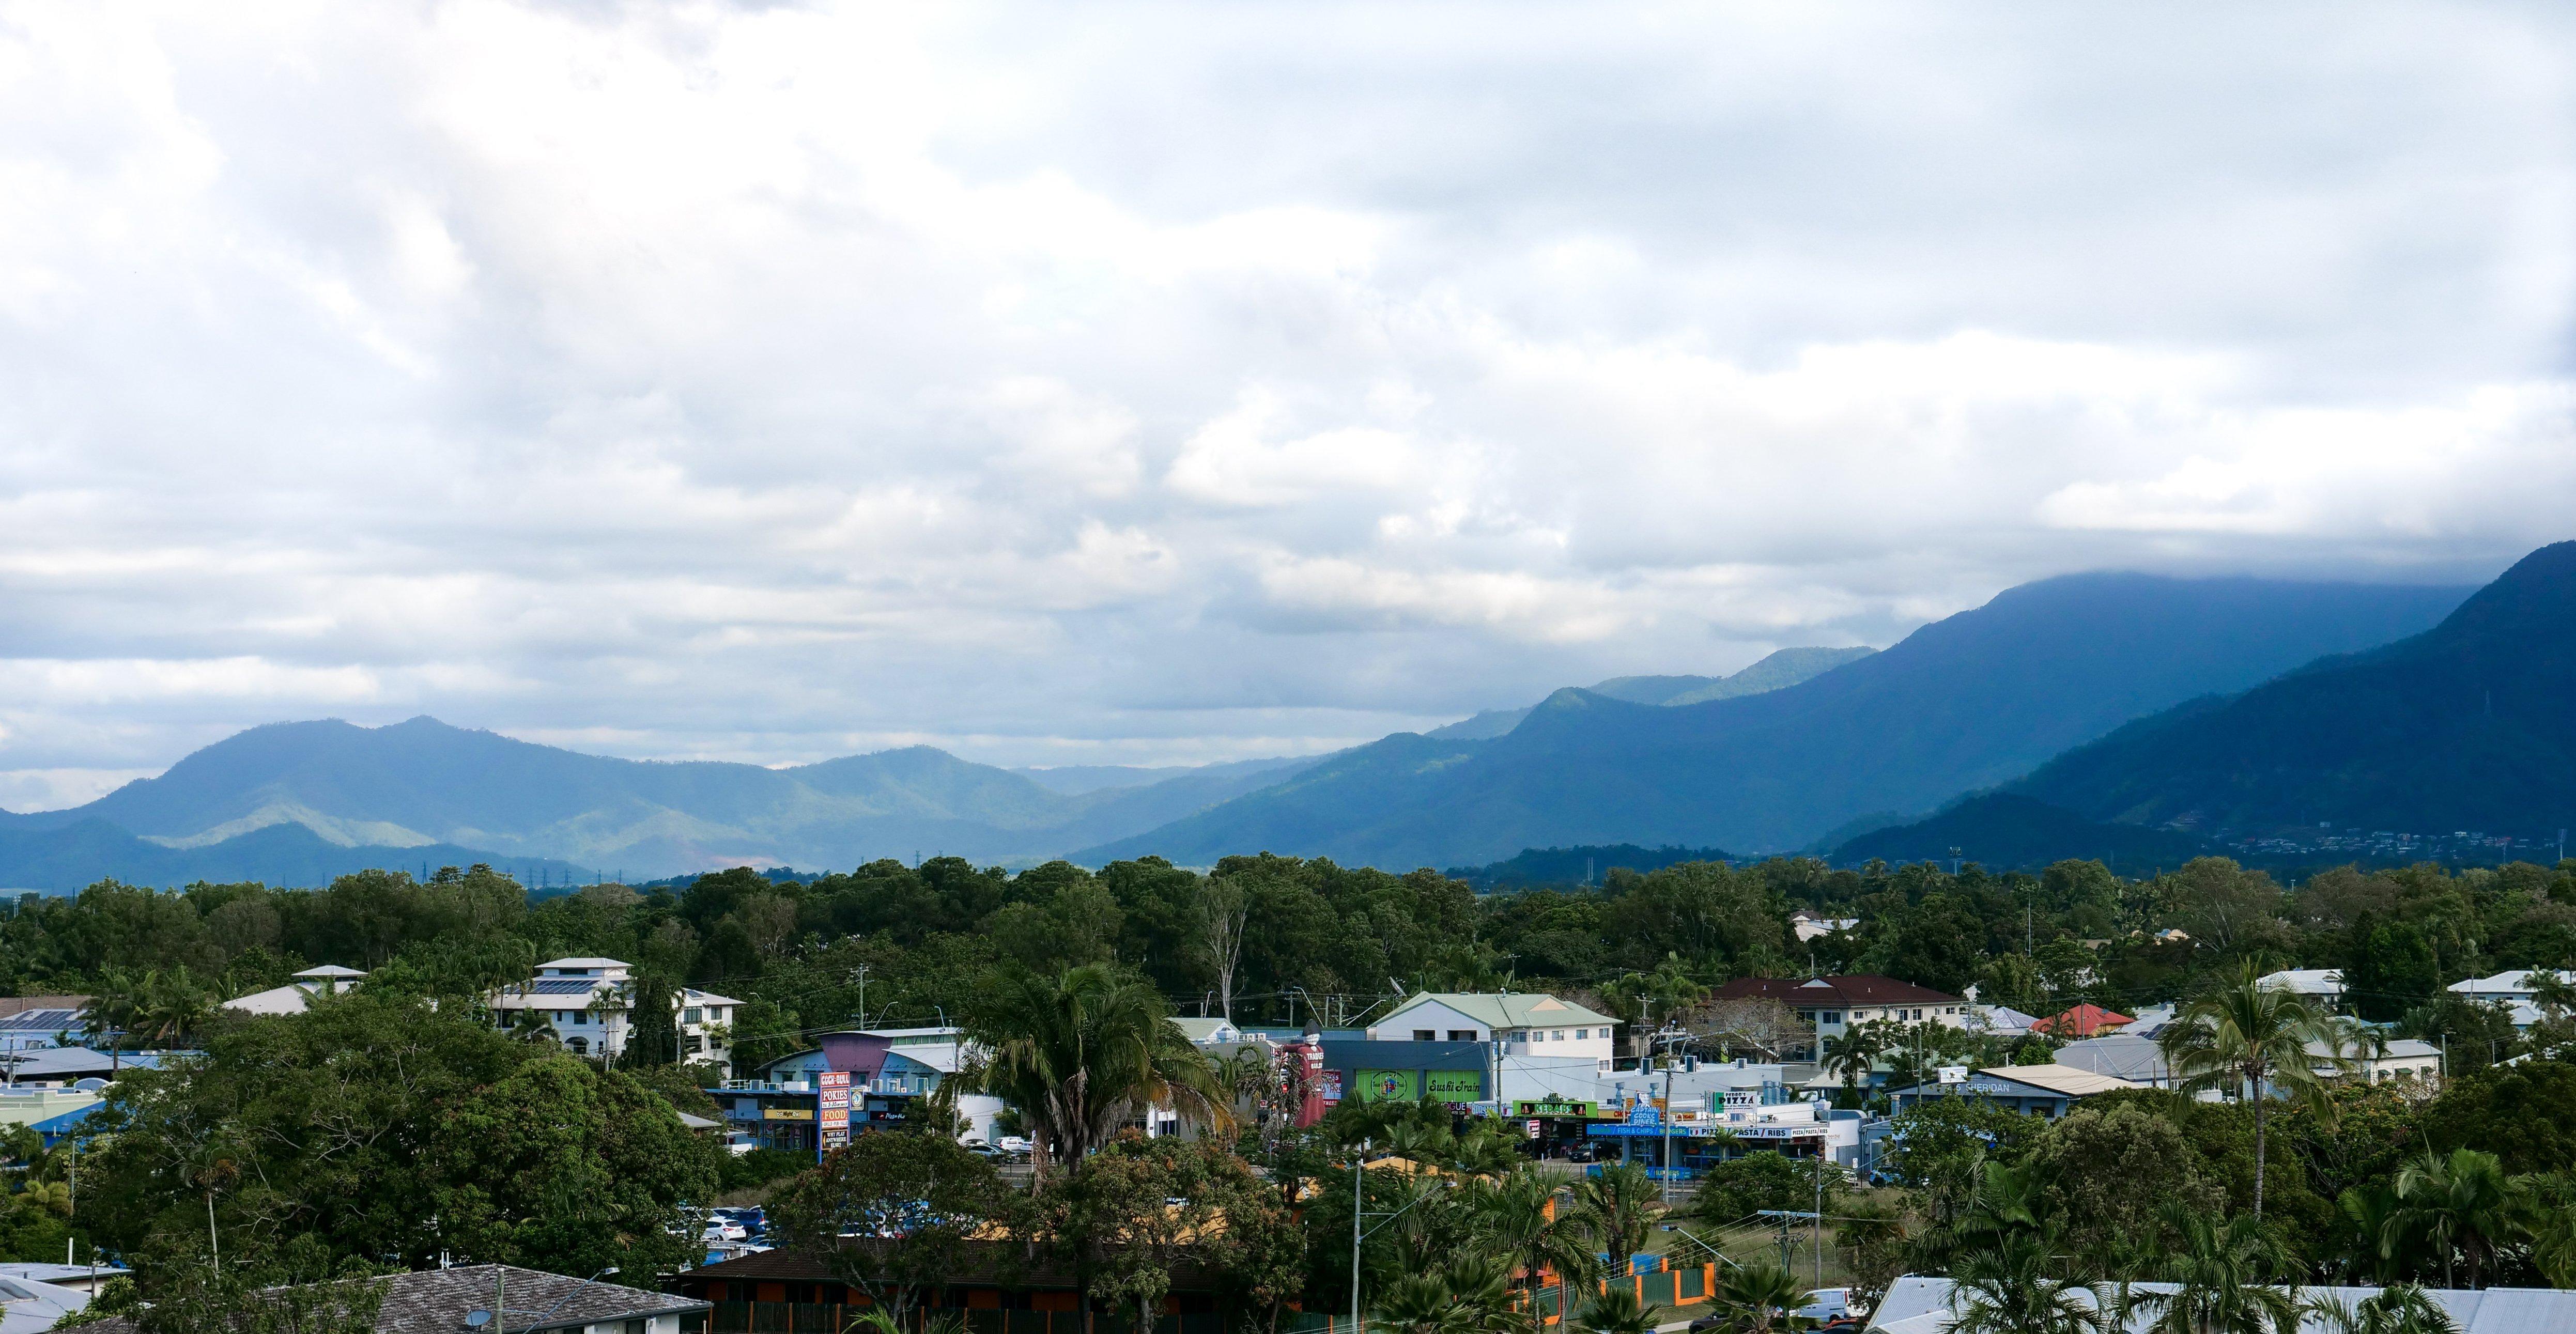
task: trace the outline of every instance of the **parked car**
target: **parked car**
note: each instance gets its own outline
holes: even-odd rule
[[[732,1220],[719,1217],[710,1217],[703,1228],[702,1239],[706,1243],[736,1242],[747,1240],[748,1236],[747,1230]]]

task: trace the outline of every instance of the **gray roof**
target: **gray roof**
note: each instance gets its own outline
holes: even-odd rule
[[[378,1334],[453,1334],[464,1329],[468,1312],[493,1310],[496,1292],[507,1298],[506,1318],[486,1329],[511,1331],[574,1329],[587,1323],[710,1310],[707,1301],[602,1282],[594,1282],[513,1266],[478,1265],[392,1275],[385,1280],[387,1290],[374,1327]],[[129,1334],[135,1327],[129,1318],[119,1316],[77,1326],[94,1334]]]
[[[2451,1316],[2463,1334],[2541,1334],[2576,1329],[2576,1291],[2496,1288],[2482,1290],[2428,1289],[2428,1296]],[[1908,1276],[1895,1281],[1866,1328],[1891,1334],[1946,1334],[1952,1319],[1948,1306],[1952,1283],[1947,1278]],[[2351,1305],[2376,1294],[2380,1289],[2365,1287],[2311,1287],[2298,1290],[2302,1298],[2332,1297]],[[2303,1316],[2298,1334],[2331,1334],[2332,1326],[2311,1313]],[[2132,1312],[2123,1325],[2132,1334],[2144,1334],[2152,1317],[2147,1311]],[[2171,1292],[2176,1285],[2161,1283],[2133,1284],[2135,1292]]]
[[[1545,993],[1420,993],[1414,994],[1372,1027],[1389,1024],[1424,1002],[1435,1002],[1479,1022],[1490,1030],[1565,1025],[1615,1024],[1613,1018]]]

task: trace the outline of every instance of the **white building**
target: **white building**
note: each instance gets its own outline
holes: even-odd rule
[[[1840,930],[1856,929],[1860,919],[1830,917],[1810,909],[1799,909],[1791,915],[1790,922],[1797,942],[1808,942]]]
[[[1868,1022],[1937,1023],[1966,1029],[1975,1017],[1972,1005],[1961,998],[1875,974],[1803,979],[1741,978],[1727,982],[1714,993],[1718,1001],[1758,999],[1779,1001],[1814,1028],[1818,1042]]]
[[[234,998],[223,1003],[225,1008],[256,1015],[290,1015],[306,1012],[312,997],[318,994],[340,994],[350,990],[367,975],[364,971],[336,965],[322,965],[295,973],[290,984]]]
[[[1500,1055],[1593,1059],[1601,1070],[1612,1068],[1615,1019],[1544,993],[1423,993],[1415,995],[1366,1030],[1370,1040],[1491,1042],[1500,1044]]]
[[[2466,979],[2452,984],[2446,989],[2475,1003],[2502,1004],[2509,1008],[2515,1028],[2527,1028],[2544,1017],[2535,999],[2538,981],[2551,975],[2550,970],[2511,970],[2488,977]],[[2576,971],[2559,971],[2554,974],[2562,981],[2576,983]]]
[[[515,1028],[525,1014],[533,1013],[570,1054],[613,1058],[623,1053],[632,1033],[633,980],[631,966],[616,959],[575,957],[540,963],[533,981],[498,991],[488,1002],[500,1027]],[[674,1000],[681,1061],[730,1064],[729,1035],[741,1001],[692,988],[682,988]]]
[[[1245,1037],[1241,1030],[1229,1020],[1222,1017],[1177,1016],[1170,1019],[1171,1023],[1182,1031],[1195,1047],[1206,1049],[1243,1043]]]
[[[2288,992],[2329,1007],[2339,1006],[2344,999],[2345,991],[2343,976],[2339,969],[2295,969],[2272,972],[2258,979],[2257,986],[2264,989]]]

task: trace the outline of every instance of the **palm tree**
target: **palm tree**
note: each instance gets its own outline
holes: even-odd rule
[[[1969,1253],[1953,1270],[1954,1281],[1949,1300],[1952,1317],[1948,1334],[2098,1334],[2107,1327],[2106,1302],[2097,1290],[2052,1275],[2055,1259],[2045,1237],[2032,1231],[2006,1234],[1997,1245]]]
[[[1709,989],[1692,977],[1677,952],[1668,952],[1666,958],[1645,981],[1646,996],[1651,1006],[1650,1017],[1658,1029],[1670,1023],[1674,1015],[1698,1004],[1708,996]]]
[[[2185,1094],[2212,1089],[2253,1101],[2255,1155],[2252,1215],[2259,1220],[2263,1211],[2268,1103],[2271,1091],[2306,1102],[2323,1118],[2333,1115],[2310,1043],[2332,1047],[2334,1036],[2330,1019],[2293,992],[2260,986],[2260,965],[2248,959],[2236,979],[2191,1003],[2156,1039]],[[2348,1059],[2329,1053],[2324,1062],[2332,1069],[2350,1069]]]
[[[1559,1321],[1566,1320],[1572,1284],[1597,1280],[1600,1264],[1577,1212],[1569,1207],[1561,1207],[1556,1184],[1533,1170],[1523,1169],[1490,1186],[1480,1188],[1472,1197],[1479,1233],[1493,1246],[1512,1257],[1523,1272],[1527,1289],[1535,1298],[1544,1271],[1553,1270],[1557,1277]]]
[[[2298,1304],[2290,1289],[2272,1285],[2272,1279],[2286,1267],[2287,1259],[2275,1235],[2252,1215],[2238,1215],[2221,1222],[2212,1216],[2170,1206],[2164,1217],[2180,1243],[2152,1259],[2150,1274],[2177,1286],[2171,1292],[2136,1291],[2125,1304],[2152,1316],[2151,1334],[2285,1334],[2296,1329]]]
[[[144,1004],[145,984],[143,976],[128,968],[110,967],[101,970],[91,996],[82,1011],[82,1032],[93,1042],[105,1038],[110,1047],[112,1077],[120,1073],[122,1045]]]
[[[1765,1261],[1730,1268],[1721,1277],[1712,1301],[1725,1318],[1724,1327],[1733,1334],[1768,1334],[1775,1330],[1805,1329],[1812,1322],[1794,1313],[1808,1302],[1808,1291],[1786,1270],[1775,1263]]]
[[[1880,1052],[1880,1045],[1875,1034],[1864,1025],[1824,1039],[1821,1065],[1825,1072],[1839,1076],[1846,1094],[1856,1094],[1859,1079],[1871,1071]]]
[[[2338,1265],[2345,1277],[2378,1284],[2396,1277],[2401,1253],[2407,1249],[2405,1233],[2409,1220],[2401,1216],[2396,1195],[2388,1185],[2374,1183],[2366,1186],[2348,1187],[2337,1196],[2338,1232],[2344,1250]]]
[[[2311,1300],[2304,1309],[2334,1334],[2459,1334],[2458,1324],[2418,1286],[2398,1283],[2354,1304],[2327,1294]]]
[[[2486,1267],[2499,1246],[2516,1234],[2524,1183],[2507,1176],[2498,1157],[2462,1147],[2445,1157],[2429,1152],[2401,1167],[2395,1179],[2396,1215],[2393,1220],[2442,1254],[2446,1286],[2450,1281],[2454,1257],[2465,1260],[2470,1288],[2480,1288]]]
[[[1652,1334],[1656,1326],[1652,1314],[1644,1308],[1632,1287],[1624,1285],[1612,1285],[1585,1303],[1575,1318],[1578,1327],[1590,1334]]]
[[[150,1042],[166,1048],[183,1044],[191,1035],[201,1032],[215,1013],[216,1002],[212,993],[198,983],[183,964],[165,974],[157,970],[146,975],[132,1025]]]
[[[1567,1221],[1608,1257],[1608,1273],[1615,1277],[1628,1274],[1630,1259],[1649,1237],[1658,1200],[1654,1182],[1640,1166],[1623,1163],[1606,1166],[1598,1175],[1584,1179],[1575,1185],[1573,1217]]]
[[[1169,1020],[1164,1001],[1152,987],[1123,978],[1104,965],[1084,965],[1049,979],[1022,972],[1002,977],[970,1024],[970,1032],[989,1053],[970,1081],[980,1090],[1002,1097],[1024,1116],[1037,1146],[1035,1170],[1043,1176],[1052,1162],[1075,1163],[1107,1141],[1130,1119],[1159,1104],[1221,1124],[1231,1120],[1212,1065]]]

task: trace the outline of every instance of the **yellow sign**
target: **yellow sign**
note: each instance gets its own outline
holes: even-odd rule
[[[815,1110],[810,1108],[768,1108],[763,1110],[763,1118],[767,1120],[788,1121],[811,1121],[815,1119]]]

